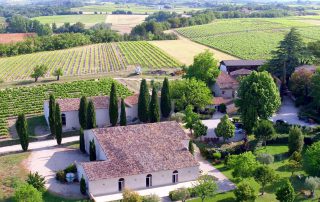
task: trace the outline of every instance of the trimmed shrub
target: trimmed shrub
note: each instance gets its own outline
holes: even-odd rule
[[[180,201],[184,202],[185,201],[189,198],[190,198],[190,193],[188,189],[185,188],[182,188],[169,192],[169,198],[173,201]]]
[[[241,182],[234,191],[234,193],[236,197],[237,201],[241,202],[250,201],[255,201],[255,200],[257,196],[254,189],[250,184],[246,182]]]
[[[212,158],[215,160],[220,160],[221,158],[221,153],[219,152],[215,152],[217,153],[213,153]]]
[[[18,185],[18,186],[15,190],[14,196],[13,197],[14,201],[19,202],[43,202],[42,195],[42,193],[40,192],[35,188],[31,185],[26,183],[25,183]]]
[[[63,170],[59,170],[56,174],[56,180],[57,180],[62,183],[65,183],[66,181],[66,174]]]
[[[122,202],[142,202],[142,197],[136,192],[126,189],[123,192],[123,198]]]
[[[31,185],[39,191],[42,192],[46,191],[45,190],[45,178],[42,176],[37,173],[39,172],[32,173],[30,172],[27,177],[27,178],[26,182]]]
[[[161,201],[160,197],[154,194],[150,194],[152,195],[144,196],[142,200],[144,202],[160,202]]]

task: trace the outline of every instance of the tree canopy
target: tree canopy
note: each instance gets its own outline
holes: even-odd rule
[[[231,155],[228,159],[227,167],[233,169],[232,176],[233,174],[233,177],[247,178],[252,176],[254,172],[254,171],[258,165],[258,163],[254,154],[253,155],[251,151],[250,152],[246,152],[238,155]]]
[[[224,143],[227,139],[234,137],[235,131],[235,125],[231,122],[233,121],[229,120],[229,116],[228,115],[224,115],[221,119],[219,125],[218,123],[216,130],[215,128],[215,132],[217,136],[217,137],[221,137],[224,139]]]
[[[291,128],[289,132],[288,143],[289,151],[288,151],[290,155],[294,153],[295,152],[301,153],[304,145],[304,137],[301,129],[295,126]]]
[[[44,77],[47,71],[48,71],[48,67],[47,66],[42,64],[43,65],[37,65],[34,69],[32,75],[31,73],[31,78],[34,78],[35,80],[35,82],[37,82],[39,77]]]
[[[255,137],[263,142],[265,146],[267,145],[267,141],[272,139],[275,135],[276,133],[272,122],[268,120],[260,120],[258,124],[254,131]]]
[[[141,82],[140,87],[140,91],[138,101],[138,116],[141,122],[148,122],[149,120],[149,106],[150,98],[149,91],[146,80],[144,78]]]
[[[309,175],[314,176],[320,177],[320,160],[319,156],[320,152],[320,142],[315,142],[317,143],[314,143],[310,146],[307,149],[304,156],[304,164],[305,170]]]
[[[271,168],[265,165],[263,166],[257,167],[253,174],[254,178],[261,186],[261,194],[263,195],[265,190],[265,186],[270,183],[274,181],[276,177],[275,171]]]
[[[203,176],[200,176],[195,185],[194,188],[193,188],[196,194],[196,195],[200,197],[202,201],[203,202],[206,197],[211,197],[215,195],[218,189],[218,187],[213,177],[214,176],[205,175],[201,175]]]
[[[278,188],[276,192],[276,199],[280,201],[281,202],[293,202],[295,198],[295,192],[293,187],[289,180],[286,180],[281,187]]]
[[[162,116],[165,118],[169,117],[172,110],[172,104],[170,92],[170,88],[168,78],[166,77],[163,82],[162,88],[161,91],[161,102],[160,100],[161,112]]]
[[[110,122],[112,126],[115,126],[118,122],[118,99],[116,90],[116,86],[115,83],[112,83],[111,88],[110,95],[109,112]]]

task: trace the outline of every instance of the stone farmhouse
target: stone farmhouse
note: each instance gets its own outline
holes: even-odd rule
[[[78,177],[83,177],[86,182],[88,194],[92,197],[98,197],[120,193],[126,188],[133,190],[139,190],[164,186],[185,182],[193,181],[197,179],[199,175],[199,164],[187,149],[189,140],[188,136],[177,122],[162,122],[158,123],[154,123],[105,128],[93,129],[84,131],[85,141],[85,149],[89,154],[89,142],[94,140],[96,147],[96,151],[97,161],[77,163]]]
[[[69,98],[65,99],[59,99],[55,101],[60,105],[62,119],[63,131],[68,131],[80,129],[80,126],[78,112],[80,104],[80,98]],[[97,127],[103,127],[107,126],[110,122],[109,113],[109,96],[94,96],[96,97],[87,98],[92,100],[94,104],[96,113],[96,119]],[[127,97],[125,100],[127,121],[128,123],[133,122],[138,119],[138,94]],[[44,112],[45,118],[49,126],[49,101],[44,101]],[[119,103],[119,118],[120,116],[120,101]]]

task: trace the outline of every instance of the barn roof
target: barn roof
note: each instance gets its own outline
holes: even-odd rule
[[[238,87],[239,83],[237,80],[225,72],[222,71],[219,75],[217,79],[216,78],[216,83],[219,87],[221,89],[233,89]]]
[[[220,64],[223,64],[228,67],[237,66],[261,66],[267,61],[263,60],[224,60],[220,62],[222,63]]]

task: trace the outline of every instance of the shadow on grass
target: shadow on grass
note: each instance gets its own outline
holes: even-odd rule
[[[233,199],[235,198],[229,197],[228,198],[217,200],[217,202],[234,202],[237,200]]]

